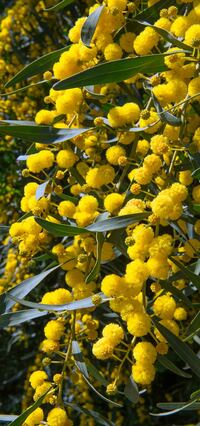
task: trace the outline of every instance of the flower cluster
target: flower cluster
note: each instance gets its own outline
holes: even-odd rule
[[[51,87],[44,99],[45,106],[36,113],[35,122],[41,132],[31,152],[27,154],[22,175],[27,181],[21,201],[22,220],[13,222],[9,231],[11,240],[28,263],[39,254],[45,254],[45,261],[53,260],[53,265],[60,266],[56,282],[35,297],[40,310],[48,311],[51,317],[44,327],[44,337],[39,348],[45,355],[43,366],[49,368],[35,370],[30,377],[30,383],[34,391],[33,400],[37,401],[44,394],[43,403],[55,405],[46,416],[48,425],[68,426],[72,424],[62,404],[72,401],[63,392],[63,383],[76,372],[88,380],[84,355],[101,366],[106,378],[107,393],[117,398],[130,376],[141,387],[150,386],[155,379],[158,362],[170,365],[172,340],[168,341],[168,334],[177,341],[185,339],[190,322],[197,312],[196,300],[197,288],[195,276],[200,249],[200,220],[196,217],[199,213],[200,195],[199,175],[200,121],[198,113],[198,102],[200,98],[200,80],[198,63],[200,44],[200,6],[198,1],[179,0],[164,10],[158,1],[148,1],[149,7],[155,4],[153,21],[142,24],[137,15],[142,9],[142,1],[130,2],[126,0],[105,0],[89,46],[84,42],[83,31],[88,22],[87,16],[79,17],[68,34],[71,45],[44,75]],[[107,83],[97,82],[95,86],[78,83],[92,68],[93,72],[111,61],[120,74]],[[143,59],[149,62],[127,78],[120,70],[125,61]],[[46,418],[41,408],[37,408],[25,421],[24,426],[34,426]],[[45,129],[56,138],[55,142],[43,143],[42,132]],[[94,3],[88,10],[89,17],[99,11],[99,3]],[[49,378],[49,369],[56,364],[56,371],[51,382]],[[60,80],[66,88],[58,91]],[[148,58],[156,61],[154,67]]]

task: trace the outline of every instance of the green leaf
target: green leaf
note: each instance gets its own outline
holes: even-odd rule
[[[91,42],[93,37],[99,20],[102,13],[104,9],[104,6],[99,6],[94,12],[90,14],[84,23],[81,32],[81,39],[84,45],[88,47],[90,47]]]
[[[125,386],[124,390],[124,394],[128,400],[129,400],[134,404],[136,404],[138,402],[139,398],[139,393],[137,385],[134,381],[132,377],[131,375],[126,385]]]
[[[2,313],[9,310],[15,303],[9,296],[13,296],[15,297],[22,298],[29,294],[33,289],[51,273],[60,267],[60,265],[58,265],[33,277],[31,277],[25,280],[16,286],[12,288],[6,292],[0,295],[0,313]]]
[[[3,233],[1,234],[6,233],[9,231],[9,226],[4,225],[0,225],[0,234]]]
[[[188,327],[186,331],[186,333],[187,337],[183,340],[186,341],[187,341],[191,339],[193,335],[200,331],[200,312],[198,312],[196,316],[193,318]]]
[[[54,90],[60,90],[79,87],[108,83],[119,82],[134,76],[135,74],[140,73],[146,73],[150,74],[167,70],[164,60],[165,54],[156,54],[147,56],[121,59],[99,64],[97,65],[58,82],[53,86]]]
[[[70,46],[67,46],[63,48],[47,54],[35,60],[31,63],[26,66],[21,70],[11,79],[5,84],[5,87],[9,87],[15,84],[25,80],[40,73],[42,73],[48,70],[52,69],[53,66],[55,62],[59,60],[61,54],[69,49]]]
[[[93,365],[89,359],[88,358],[86,362],[87,368],[87,369],[90,375],[91,375],[101,384],[106,387],[108,384],[108,382],[95,366]]]
[[[199,291],[200,289],[200,278],[188,268],[181,263],[181,262],[176,259],[172,257],[170,257],[170,259],[175,265],[179,267],[179,268],[183,274],[183,276],[192,282]]]
[[[163,288],[167,291],[172,293],[178,300],[179,301],[181,300],[188,308],[193,309],[193,305],[188,297],[180,290],[171,284],[167,281],[161,281],[160,283],[162,288]]]
[[[50,181],[49,180],[41,184],[37,187],[36,193],[35,197],[37,201],[38,200],[45,195],[46,190],[47,186],[48,185]]]
[[[193,206],[192,207],[195,212],[200,213],[200,204],[193,204]]]
[[[172,415],[184,410],[187,411],[193,410],[197,410],[200,408],[200,404],[199,402],[189,401],[188,402],[176,403],[161,403],[157,404],[157,407],[162,409],[165,410],[171,410],[164,413],[157,413],[159,414],[150,413],[151,415],[156,416],[160,416],[158,417]]]
[[[75,340],[73,340],[72,343],[72,353],[74,357],[76,364],[78,368],[84,376],[85,377],[89,379],[89,376],[86,364],[85,364],[81,350],[79,345],[77,341]]]
[[[72,352],[75,358],[76,365],[80,372],[82,373],[83,377],[88,384],[97,395],[102,399],[107,402],[111,403],[116,406],[121,407],[121,405],[110,400],[105,397],[98,391],[96,389],[90,382],[89,380],[89,376],[88,372],[87,367],[84,361],[83,356],[78,343],[77,341],[72,341]]]
[[[85,86],[85,89],[86,91],[90,96],[91,97],[95,99],[100,99],[105,98],[105,95],[104,94],[96,93],[94,87],[94,85],[90,85],[92,86]],[[116,137],[116,141],[118,140]],[[105,142],[108,143],[108,141]]]
[[[96,306],[95,305],[92,301],[92,297],[90,297],[76,301],[65,304],[54,305],[37,303],[28,301],[23,299],[19,299],[19,298],[12,295],[9,297],[16,302],[21,304],[21,305],[36,309],[53,312],[72,311],[78,310],[80,309],[93,308]],[[102,294],[104,293],[100,293],[96,294],[99,295],[102,299],[100,303],[105,303],[108,299]]]
[[[88,283],[96,279],[99,273],[101,262],[101,254],[104,241],[104,237],[102,233],[98,233],[96,234],[97,250],[96,261],[94,266],[93,268],[87,276],[86,279],[86,283]]]
[[[123,216],[119,216],[98,222],[96,222],[89,226],[84,228],[68,225],[60,224],[56,224],[37,217],[35,218],[36,222],[50,233],[56,236],[71,236],[78,235],[83,233],[92,232],[105,232],[114,230],[124,228],[133,223],[146,219],[150,214],[146,212],[144,213],[134,214]]]
[[[94,424],[99,424],[103,426],[115,426],[115,424],[109,420],[105,418],[97,412],[93,410],[86,409],[85,407],[80,407],[74,404],[68,402],[64,404],[69,407],[73,410],[75,410],[80,413],[86,414],[88,418],[88,416],[94,418],[97,423]]]
[[[117,407],[122,407],[122,405],[111,400],[107,398],[98,391],[85,376],[83,376],[85,380],[87,383],[96,394],[103,400],[108,403],[113,405]]]
[[[47,312],[43,311],[42,313],[41,311],[34,309],[28,309],[30,310],[19,311],[10,313],[6,313],[0,316],[0,329],[2,329],[6,327],[9,327],[18,325],[30,320],[43,316],[47,315]]]
[[[199,389],[195,391],[190,395],[190,399],[195,400],[199,399],[200,397],[200,389]]]
[[[36,125],[31,122],[27,122],[25,125],[24,122],[18,121],[13,122],[8,120],[0,121],[0,134],[3,135],[11,135],[11,136],[23,139],[27,142],[38,142],[46,144],[60,143],[71,139],[76,136],[91,130],[91,128],[67,129],[57,129],[53,127],[49,126],[41,125]]]
[[[167,369],[171,371],[175,374],[182,377],[187,378],[191,378],[191,375],[178,368],[167,356],[162,355],[158,355],[157,359],[160,364]]]
[[[172,126],[180,126],[182,123],[181,119],[173,115],[167,111],[164,110],[157,99],[153,93],[152,91],[151,94],[151,95],[154,102],[155,107],[157,111],[162,122],[164,122],[169,124]]]
[[[132,214],[121,216],[119,216],[98,222],[96,222],[86,228],[88,231],[95,232],[103,232],[115,230],[124,228],[131,224],[135,223],[148,218],[149,214],[149,213],[145,212],[143,213]]]
[[[163,0],[161,0],[157,2],[154,5],[143,10],[142,12],[138,13],[135,17],[136,20],[148,20],[148,22],[151,22],[152,20],[153,24],[155,20],[158,19],[160,10],[161,9],[164,7],[167,8],[172,5],[174,5],[174,0],[165,0],[164,4],[163,5]]]
[[[36,217],[35,219],[38,224],[43,228],[53,235],[62,237],[65,236],[72,236],[77,235],[88,232],[86,228],[82,228],[75,226],[60,224],[53,223],[40,218],[38,218]]]
[[[0,414],[0,422],[11,422],[15,420],[16,418],[17,420],[17,416],[13,415],[6,415]]]
[[[42,404],[43,400],[47,394],[48,394],[50,390],[49,390],[46,392],[32,405],[16,418],[15,419],[15,420],[11,422],[8,426],[21,426],[25,421],[28,416],[37,408]]]
[[[30,88],[32,88],[36,86],[41,86],[45,84],[48,84],[49,86],[49,81],[47,80],[44,80],[34,83],[29,84],[25,86],[19,88],[10,92],[0,93],[0,97],[4,97],[8,96],[7,97],[14,94],[24,91]]]
[[[189,365],[192,371],[199,377],[200,377],[200,360],[187,344],[186,344],[165,327],[161,324],[153,317],[152,319],[160,333],[165,337],[168,343],[171,347],[184,362]]]
[[[54,11],[55,12],[60,10],[64,8],[74,2],[74,0],[63,0],[61,1],[55,5],[49,8],[43,9],[48,12]]]
[[[193,178],[198,179],[200,178],[200,168],[198,168],[192,172],[192,174]]]
[[[109,242],[113,243],[117,248],[124,256],[128,258],[127,251],[127,247],[125,243],[126,234],[125,236],[124,234],[124,230],[118,231],[120,230],[116,230],[112,232],[109,238]]]
[[[77,204],[79,200],[78,199],[78,198],[62,193],[63,194],[59,194],[59,198],[64,199],[62,200],[67,200],[73,202],[75,204]]]

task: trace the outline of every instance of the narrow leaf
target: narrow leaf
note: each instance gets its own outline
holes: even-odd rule
[[[19,311],[10,313],[6,313],[0,316],[0,329],[2,329],[6,327],[9,327],[18,325],[30,320],[47,315],[47,312],[44,311],[42,312],[38,310],[34,309],[28,309],[30,310]]]
[[[39,81],[35,83],[31,83],[25,86],[23,86],[17,89],[10,92],[0,93],[0,97],[3,97],[10,96],[17,93],[24,91],[30,88],[32,88],[36,86],[42,86],[46,84],[50,85],[48,80],[41,80],[43,81]]]
[[[161,121],[169,124],[172,126],[180,126],[182,122],[181,119],[173,115],[167,111],[164,110],[157,99],[153,93],[152,91],[151,94],[151,95],[154,102],[155,107],[160,117]]]
[[[41,405],[43,400],[47,394],[48,394],[50,390],[49,390],[45,393],[32,405],[16,418],[15,419],[15,420],[10,423],[9,426],[21,426],[25,421],[28,416],[37,408]]]
[[[43,228],[53,235],[62,237],[65,236],[72,236],[77,235],[88,232],[86,228],[82,228],[75,226],[68,225],[62,224],[58,224],[50,222],[40,218],[35,218],[36,222]]]
[[[72,343],[72,353],[74,357],[76,364],[78,368],[85,377],[89,379],[89,376],[86,364],[85,364],[81,350],[79,345],[77,341],[75,340],[73,340]]]
[[[147,74],[155,73],[167,70],[164,60],[165,54],[156,54],[148,56],[121,59],[99,64],[94,67],[88,69],[74,75],[66,79],[60,81],[53,86],[54,90],[60,90],[79,87],[108,83],[119,82],[134,76],[135,74],[140,73],[149,73]]]
[[[81,32],[81,39],[83,43],[84,44],[88,47],[90,47],[91,42],[97,26],[99,20],[102,13],[104,9],[104,6],[99,6],[94,12],[90,14],[84,23]]]
[[[114,218],[109,219],[98,222],[98,221],[89,226],[84,228],[68,225],[60,224],[56,224],[45,220],[40,218],[35,218],[36,222],[46,230],[54,235],[59,236],[71,236],[78,235],[83,233],[92,232],[104,232],[124,228],[133,223],[146,219],[149,215],[149,213],[144,213],[134,214],[123,216],[118,216]]]
[[[176,407],[176,408],[171,411],[167,411],[167,412],[155,414],[154,413],[150,413],[150,415],[158,417],[162,417],[171,415],[176,414],[181,411],[186,410],[188,411],[189,410],[199,409],[200,407],[200,403],[192,402],[187,402],[189,403],[183,402],[185,403],[163,403],[157,404],[158,408],[165,409],[167,409],[170,405]]]
[[[87,369],[90,375],[91,375],[101,384],[106,387],[108,384],[108,382],[95,366],[91,363],[91,361],[87,359],[86,363],[87,367]]]
[[[36,193],[35,197],[37,201],[38,200],[42,197],[44,196],[47,186],[48,185],[50,181],[49,180],[41,184],[37,187]]]
[[[90,417],[91,417],[97,421],[97,424],[99,424],[103,426],[115,426],[115,424],[109,420],[105,418],[97,412],[93,410],[86,409],[85,407],[80,407],[74,404],[70,403],[67,402],[66,405],[67,406],[71,408],[72,410],[76,410],[77,412],[85,414]]]
[[[190,323],[186,331],[186,333],[187,337],[183,340],[186,341],[190,340],[192,336],[198,332],[199,332],[200,328],[200,310]]]
[[[175,402],[163,403],[159,403],[157,404],[158,408],[160,408],[166,410],[171,410],[183,407],[185,407],[191,403],[191,401],[186,401],[188,402]],[[195,409],[199,409],[200,407],[200,402],[198,402],[192,401],[192,402],[194,405]],[[190,409],[194,409],[192,407],[192,405]]]
[[[122,407],[122,405],[111,400],[107,398],[98,391],[85,376],[83,376],[85,380],[94,392],[103,400],[108,403],[113,405],[117,407]]]
[[[4,225],[0,225],[0,233],[5,233],[9,231],[9,226]]]
[[[200,360],[187,344],[186,344],[182,341],[170,331],[156,320],[157,319],[153,318],[153,321],[160,332],[167,340],[168,343],[171,347],[184,362],[189,365],[192,371],[199,377],[200,377]]]
[[[54,305],[37,303],[28,301],[23,299],[19,299],[19,298],[12,295],[10,295],[10,298],[16,302],[21,304],[22,306],[26,306],[31,308],[38,309],[42,311],[58,312],[67,311],[73,311],[81,309],[91,308],[95,307],[95,305],[92,301],[92,297],[90,297],[76,301],[65,304]],[[101,303],[105,303],[108,299],[102,294],[104,293],[98,293],[98,295],[102,298]]]
[[[171,371],[175,374],[182,377],[187,378],[191,378],[191,375],[178,368],[167,356],[162,355],[158,355],[157,359],[162,366]]]
[[[200,214],[200,204],[193,204],[193,206],[192,207],[195,212]]]
[[[31,277],[25,280],[13,288],[2,294],[1,293],[0,300],[0,313],[2,313],[9,310],[15,303],[9,296],[13,296],[18,298],[22,298],[29,294],[33,289],[51,273],[60,267],[60,265],[58,265],[33,277]]]
[[[192,172],[192,174],[193,178],[198,179],[200,178],[200,168],[197,169]]]
[[[171,261],[177,266],[178,266],[181,271],[182,272],[184,277],[185,277],[192,282],[195,286],[196,287],[200,290],[200,278],[195,274],[188,268],[182,263],[173,257],[170,257]]]
[[[63,0],[61,1],[55,5],[49,8],[43,9],[48,12],[52,11],[56,12],[64,8],[74,2],[74,0]]]
[[[143,213],[131,214],[123,216],[119,216],[98,222],[96,222],[86,228],[88,231],[97,232],[104,232],[124,228],[131,224],[148,218],[149,214],[149,213],[145,212]]]
[[[139,398],[139,393],[137,385],[134,381],[132,377],[131,375],[124,389],[124,394],[128,400],[129,399],[133,404],[136,404],[138,402]]]
[[[16,418],[17,420],[17,416],[13,415],[6,415],[0,414],[0,422],[11,422],[15,420]]]
[[[193,306],[189,298],[180,290],[171,284],[167,281],[161,281],[161,286],[167,291],[171,292],[178,300],[179,302],[180,300],[184,303],[183,304],[187,306],[188,308],[193,309]]]
[[[174,0],[165,0],[165,2],[163,6],[163,0],[160,0],[151,6],[138,13],[135,17],[135,19],[140,20],[148,20],[148,22],[150,22],[154,23],[155,21],[159,16],[160,9],[162,9],[165,5],[165,8],[167,8],[172,5],[174,5]]]
[[[26,66],[21,70],[11,79],[5,84],[5,87],[9,87],[15,84],[25,80],[33,76],[46,71],[52,69],[53,66],[55,62],[59,60],[61,54],[69,49],[70,46],[67,46],[63,48],[49,53],[35,60],[31,63]]]
[[[72,353],[75,354],[76,358],[75,357],[76,365],[77,367],[82,374],[84,379],[94,392],[102,399],[107,402],[119,407],[121,407],[121,405],[112,401],[105,397],[98,391],[96,389],[90,382],[89,380],[89,376],[87,368],[85,363],[83,359],[82,353],[80,349],[79,345],[77,341],[73,341],[72,344]]]
[[[87,276],[86,279],[86,283],[88,283],[96,279],[99,273],[101,262],[101,254],[104,241],[104,237],[103,234],[98,232],[96,235],[97,249],[96,261],[94,266],[93,268]]]
[[[5,120],[0,122],[0,135],[9,135],[23,139],[27,142],[37,142],[46,144],[59,143],[72,139],[76,136],[91,130],[91,128],[67,129],[57,129],[53,127],[41,125],[34,125],[28,122],[24,126],[24,122],[16,121],[14,125],[12,121]]]

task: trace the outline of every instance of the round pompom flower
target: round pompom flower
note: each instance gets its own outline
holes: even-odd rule
[[[152,343],[145,341],[137,343],[133,350],[133,355],[134,357],[137,362],[145,363],[154,363],[157,357],[157,352],[155,348],[152,344]]]
[[[114,345],[111,344],[109,339],[108,339],[105,337],[104,337],[100,339],[93,345],[92,351],[94,356],[98,359],[104,360],[109,358],[112,356],[113,352]]]
[[[59,407],[55,407],[57,408],[53,408],[49,413],[47,417],[47,420],[48,426],[72,426],[72,422],[69,419],[65,410]]]
[[[61,149],[61,151],[59,151],[56,157],[56,160],[58,164],[58,166],[62,168],[63,169],[70,169],[75,164],[77,160],[77,156],[69,149]]]
[[[176,303],[172,296],[164,295],[157,298],[154,303],[153,306],[154,313],[158,316],[163,319],[172,319],[176,308]]]
[[[30,375],[29,381],[33,389],[36,389],[38,386],[43,384],[46,379],[47,381],[48,377],[45,371],[39,370],[38,370],[34,372]]]
[[[72,218],[76,211],[76,207],[73,202],[67,200],[59,203],[58,208],[58,212],[60,216],[62,216]]]
[[[22,426],[35,426],[39,424],[43,421],[44,417],[44,414],[42,408],[38,407],[28,416]]]
[[[126,154],[126,152],[124,148],[119,145],[116,145],[111,147],[106,150],[106,157],[109,163],[113,165],[118,165],[118,161],[121,156],[125,156]]]
[[[124,196],[120,194],[116,193],[111,193],[106,196],[104,200],[104,206],[107,211],[111,213],[114,213],[115,211],[120,209],[122,205],[124,200]]]
[[[148,385],[154,380],[155,376],[155,368],[151,363],[147,363],[137,362],[132,366],[132,376],[136,383],[143,385]]]
[[[151,326],[151,322],[150,318],[146,313],[142,312],[136,312],[128,319],[127,326],[129,333],[137,337],[145,336],[150,330]]]
[[[64,333],[65,329],[65,327],[63,323],[59,321],[55,320],[50,320],[46,325],[44,329],[45,338],[55,340],[60,340],[60,339]]]
[[[122,327],[117,324],[111,323],[107,325],[106,325],[102,331],[103,337],[105,337],[112,346],[117,346],[121,341],[124,337],[124,333]]]
[[[116,43],[113,43],[109,44],[105,47],[104,54],[106,60],[109,61],[120,59],[122,59],[121,58],[123,54],[121,47]]]

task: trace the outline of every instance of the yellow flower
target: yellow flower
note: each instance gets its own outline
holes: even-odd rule
[[[105,337],[111,345],[112,346],[117,346],[121,341],[124,337],[124,333],[122,327],[117,324],[111,323],[104,327],[103,332],[102,330],[103,337]]]
[[[113,353],[113,350],[114,346],[110,343],[110,339],[104,337],[100,339],[99,339],[93,346],[92,350],[93,354],[96,358],[101,360],[105,360],[111,357]]]
[[[39,370],[37,370],[32,373],[29,379],[29,381],[33,389],[37,389],[36,388],[44,383],[44,381],[48,379],[48,377],[45,371]]]
[[[152,343],[146,341],[142,341],[142,342],[137,343],[133,350],[133,355],[136,361],[139,362],[144,363],[148,363],[152,364],[156,361],[157,355],[156,349],[155,348]]]

